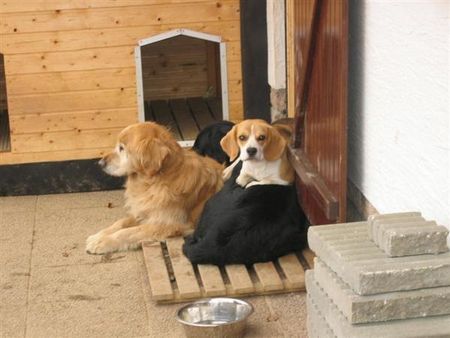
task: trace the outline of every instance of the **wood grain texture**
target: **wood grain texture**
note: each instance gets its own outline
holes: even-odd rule
[[[254,286],[246,269],[245,265],[225,265],[225,269],[229,279],[233,290],[236,294],[254,292]]]
[[[291,287],[304,287],[304,271],[303,267],[294,253],[278,258],[278,262],[286,277],[286,283]]]
[[[168,273],[161,248],[161,244],[158,242],[156,243],[143,243],[142,248],[144,259],[145,264],[147,268],[147,272],[151,287],[151,290],[153,299],[158,300],[170,299],[173,298],[173,293]]]
[[[127,27],[168,24],[182,24],[200,22],[206,22],[236,20],[239,15],[239,1],[222,1],[218,7],[216,0],[202,3],[193,2],[189,3],[167,4],[162,3],[148,6],[128,6],[125,11],[122,7],[110,8],[54,10],[30,13],[0,14],[0,34],[8,34],[34,32],[41,32],[75,30],[102,28]]]
[[[205,296],[210,297],[223,295],[227,292],[219,269],[217,266],[211,265],[198,265],[198,269],[200,274],[204,290]]]
[[[100,109],[121,108],[132,108],[136,106],[136,93],[135,88],[120,88],[118,89],[109,89],[93,91],[87,91],[67,92],[51,94],[41,94],[17,96],[11,96],[9,99],[9,104],[11,111],[11,116],[25,114],[76,111]]]
[[[242,88],[240,30],[240,5],[238,0],[123,0],[19,1],[5,0],[0,2],[0,51],[5,52],[5,67],[12,131],[12,151],[0,156],[0,164],[91,158],[97,157],[114,144],[114,138],[108,135],[108,130],[117,130],[137,121],[137,107],[134,48],[139,40],[175,29],[184,28],[220,36],[227,46],[227,59],[230,117],[238,120],[242,118]],[[192,63],[191,56],[198,52],[195,48],[187,51],[183,59],[174,57],[170,59],[185,64],[184,69],[155,74],[152,79],[161,88],[175,89],[182,96],[198,96],[199,91],[193,89],[201,84],[197,81],[183,83],[183,77],[191,79],[203,71],[202,65],[189,68],[186,64]],[[172,83],[165,82],[169,73]],[[174,82],[181,85],[173,86]]]
[[[101,47],[108,47],[130,45],[135,45],[139,40],[165,32],[180,28],[180,24],[170,24],[166,25],[157,25],[153,26],[149,25],[133,27],[107,28],[101,29],[89,29],[65,31],[56,31],[33,33],[19,33],[4,35],[2,43],[3,52],[7,54],[15,54],[41,52],[46,52],[67,51]],[[225,25],[221,22],[191,23],[182,26],[192,30],[220,36],[222,36],[225,42],[238,41],[239,37],[239,23],[235,21],[231,21]]]
[[[267,262],[263,263],[258,263],[254,264],[254,269],[260,281],[262,286],[265,291],[280,290],[284,288],[283,283],[273,263],[271,262]]]
[[[111,109],[105,109],[70,112],[60,112],[40,114],[32,114],[14,115],[10,117],[11,131],[14,134],[22,134],[55,131],[85,130],[92,129],[117,128],[137,122],[139,117],[135,108],[115,108]]]
[[[27,134],[12,134],[11,139],[12,151],[16,153],[45,152],[49,152],[65,150],[72,150],[74,147],[78,150],[97,148],[109,148],[110,151],[115,144],[117,136],[122,128],[113,128],[111,129],[100,129],[80,130],[80,129],[68,131],[46,132]]]
[[[0,3],[0,13],[15,13],[35,11],[35,12],[42,11],[47,11],[69,9],[85,9],[98,8],[121,7],[135,6],[159,4],[162,0],[97,0],[93,1],[89,0],[74,0],[70,1],[64,0],[36,0],[25,2],[14,0],[5,0]],[[193,0],[164,0],[165,3],[191,3]],[[210,0],[194,0],[197,2],[207,2]]]
[[[53,72],[26,74],[19,74],[9,75],[7,81],[8,90],[11,92],[10,96],[14,96],[27,94],[48,93],[67,92],[84,90],[113,89],[134,87],[136,83],[135,74],[135,67],[129,67],[127,68],[97,69],[86,71]]]
[[[294,28],[295,70],[296,76],[294,105],[296,109],[295,116],[295,147],[301,150],[325,184],[327,188],[336,198],[338,205],[338,215],[332,219],[317,196],[321,196],[315,185],[311,185],[300,177],[297,181],[297,185],[300,189],[299,200],[302,207],[312,224],[328,224],[334,222],[344,222],[346,218],[347,146],[347,90],[348,68],[348,0],[306,0],[301,2],[294,1],[294,6],[290,7],[293,12],[294,20]]]
[[[171,238],[166,241],[167,246],[169,253],[172,265],[176,278],[176,282],[178,287],[179,295],[185,298],[196,297],[201,296],[200,290],[196,278],[195,273],[191,264],[187,258],[183,255],[182,250],[182,246],[184,242],[183,238],[176,237],[178,238]]]

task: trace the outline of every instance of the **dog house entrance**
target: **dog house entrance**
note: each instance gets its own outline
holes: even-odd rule
[[[140,121],[153,121],[168,126],[182,146],[192,146],[199,131],[211,123],[228,118],[226,66],[226,55],[225,46],[220,37],[183,29],[178,29],[139,41],[139,45],[136,49],[136,60],[139,115]]]

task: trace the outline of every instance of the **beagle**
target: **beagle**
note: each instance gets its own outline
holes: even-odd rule
[[[294,169],[290,164],[287,157],[287,142],[286,137],[281,134],[277,127],[272,126],[263,120],[255,119],[246,120],[234,126],[222,139],[220,143],[223,149],[229,156],[231,161],[237,160],[224,171],[224,178],[228,179],[239,160],[243,163],[241,171],[235,182],[243,187],[247,188],[256,185],[274,184],[281,185],[290,185],[294,180]]]

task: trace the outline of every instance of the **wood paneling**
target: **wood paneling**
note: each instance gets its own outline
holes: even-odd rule
[[[293,1],[293,6],[289,7],[293,12],[294,28],[295,68],[294,73],[296,78],[294,103],[295,111],[295,132],[293,156],[298,165],[296,170],[299,174],[297,182],[300,202],[312,224],[325,224],[337,221],[344,222],[346,217],[347,133],[347,124],[348,20],[348,0],[307,0],[300,2]]]
[[[31,33],[17,33],[4,35],[2,41],[2,49],[4,53],[11,54],[42,52],[68,51],[99,47],[109,47],[129,45],[135,45],[137,41],[143,38],[179,28],[178,24],[167,25],[128,27],[100,29],[88,29],[76,31],[66,31]],[[224,42],[235,41],[239,39],[239,23],[234,21],[229,21],[225,26],[223,22],[215,22],[197,23],[189,24],[189,29],[225,37]]]
[[[229,83],[229,103],[231,119],[242,120],[242,102],[240,34],[240,9],[238,0],[101,0],[91,1],[81,0],[19,1],[5,0],[0,2],[0,51],[4,51],[12,134],[12,151],[1,155],[0,163],[20,163],[97,157],[103,152],[113,146],[114,141],[105,130],[118,130],[133,122],[137,122],[137,105],[134,48],[138,40],[178,28],[184,28],[221,36],[227,45],[227,64]],[[181,76],[196,77],[201,68],[185,67],[182,72],[175,70],[171,75],[179,83]],[[166,74],[157,74],[154,78],[161,88],[165,87]],[[183,62],[189,63],[193,60],[188,56]],[[185,90],[187,96],[195,94]],[[95,134],[101,141],[96,143]],[[200,83],[193,81],[194,87]]]
[[[94,143],[96,148],[101,148],[112,147],[115,143],[118,134],[122,128],[114,128],[112,129],[88,130],[76,130],[57,132],[45,132],[29,134],[13,134],[11,139],[12,143],[12,151],[18,153],[50,151],[72,150],[75,144],[77,150],[92,149]]]
[[[59,10],[68,9],[83,9],[98,8],[121,7],[135,6],[160,4],[162,0],[94,0],[96,1],[88,0],[37,0],[29,1],[25,6],[22,1],[12,0],[4,0],[0,2],[0,13],[8,13],[48,11],[59,9]],[[170,4],[185,3],[191,3],[193,0],[165,0],[164,3]],[[207,2],[211,0],[195,0],[195,2]]]
[[[75,115],[73,112],[60,112],[41,114],[30,114],[14,115],[10,117],[11,133],[16,134],[22,134],[55,131],[86,130],[91,129],[114,128],[119,128],[134,123],[137,118],[137,110],[134,108],[114,108],[112,109],[93,110],[83,111],[77,111]]]
[[[9,98],[9,104],[11,111],[10,116],[25,114],[44,113],[54,112],[77,111],[113,108],[127,108],[134,107],[136,102],[136,92],[135,88],[124,88],[122,89],[112,89],[93,91],[88,91],[66,92],[43,95],[39,94],[31,95],[13,96]]]
[[[59,72],[22,74],[9,75],[7,83],[10,93],[14,93],[12,96],[27,94],[67,92],[73,91],[124,88],[134,87],[136,83],[135,74],[135,67],[127,68],[97,69],[87,71]]]
[[[30,13],[6,14],[0,14],[0,34],[24,33],[29,32],[41,32],[75,30],[102,28],[127,27],[168,24],[178,24],[182,26],[188,23],[236,20],[236,15],[239,15],[239,3],[235,1],[208,1],[210,2],[198,3],[161,4],[146,6],[130,6],[125,9],[120,7],[112,8],[54,10]],[[28,2],[24,2],[22,6],[26,7]]]
[[[141,47],[142,69],[144,96],[145,101],[153,100],[198,97],[206,95],[208,88],[208,61],[207,48],[210,44],[218,46],[217,43],[202,40],[184,36],[179,36]]]

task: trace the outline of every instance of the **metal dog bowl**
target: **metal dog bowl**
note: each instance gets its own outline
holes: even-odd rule
[[[188,304],[179,309],[177,313],[177,320],[184,325],[185,332],[187,337],[206,338],[234,338],[243,337],[245,332],[246,320],[253,311],[253,306],[246,302],[238,299],[228,298],[212,298]]]

